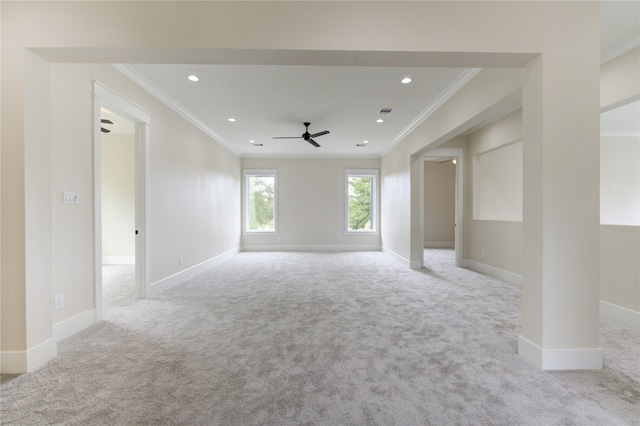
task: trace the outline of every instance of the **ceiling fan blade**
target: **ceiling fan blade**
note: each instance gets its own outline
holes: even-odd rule
[[[299,137],[273,137],[273,139],[295,139],[302,138],[302,136],[297,136]]]
[[[101,127],[101,132],[104,133],[109,133],[112,131],[103,127]]]
[[[312,139],[310,138],[306,140],[308,141],[306,142],[308,142],[314,146],[316,147],[320,147],[320,145]]]
[[[310,135],[311,138],[322,136],[331,133],[327,130],[323,131],[313,134]]]
[[[114,124],[111,120],[105,119],[101,119],[101,123],[110,124]]]

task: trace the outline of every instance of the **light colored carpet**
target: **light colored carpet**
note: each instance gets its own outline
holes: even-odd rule
[[[453,424],[532,425],[603,425],[640,424],[640,383],[613,364],[597,372],[543,372],[516,355],[520,305],[519,288],[454,266],[451,251],[437,250],[427,252],[427,269],[419,272],[406,269],[382,253],[242,253],[201,275],[154,298],[110,309],[105,320],[59,344],[59,356],[37,372],[20,376],[2,385],[0,420],[4,424],[68,424],[327,425],[449,425]]]
[[[135,282],[135,265],[131,264],[124,265],[102,265],[102,275],[103,283],[102,294],[103,310],[107,312],[110,308],[127,306],[136,301],[138,297],[138,293]]]

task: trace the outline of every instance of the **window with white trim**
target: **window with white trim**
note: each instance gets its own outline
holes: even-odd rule
[[[246,170],[244,173],[244,230],[248,233],[277,233],[277,170]]]
[[[377,204],[377,186],[378,170],[346,170],[345,175],[345,232],[350,233],[374,233],[378,231]]]

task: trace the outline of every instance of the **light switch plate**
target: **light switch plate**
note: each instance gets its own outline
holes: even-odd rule
[[[75,192],[65,191],[63,193],[63,203],[68,204],[79,204],[79,193]]]

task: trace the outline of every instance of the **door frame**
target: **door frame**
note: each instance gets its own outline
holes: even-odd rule
[[[98,81],[94,81],[94,103],[93,120],[94,126],[93,139],[94,161],[94,239],[95,243],[94,252],[94,266],[96,321],[100,321],[103,315],[102,296],[102,169],[100,118],[103,107],[128,119],[135,123],[135,229],[137,234],[135,240],[135,278],[137,291],[140,298],[146,298],[150,293],[149,256],[148,247],[149,243],[147,205],[148,196],[147,183],[149,179],[148,172],[148,146],[150,130],[151,117],[149,113]]]
[[[421,222],[420,220],[421,236],[424,236],[424,221],[425,217],[424,206],[424,161],[437,161],[443,158],[456,158],[455,191],[455,266],[459,267],[463,267],[464,213],[464,148],[435,148],[424,154],[420,163],[420,172],[421,176],[420,185],[421,188],[420,195],[421,202],[420,207]]]

